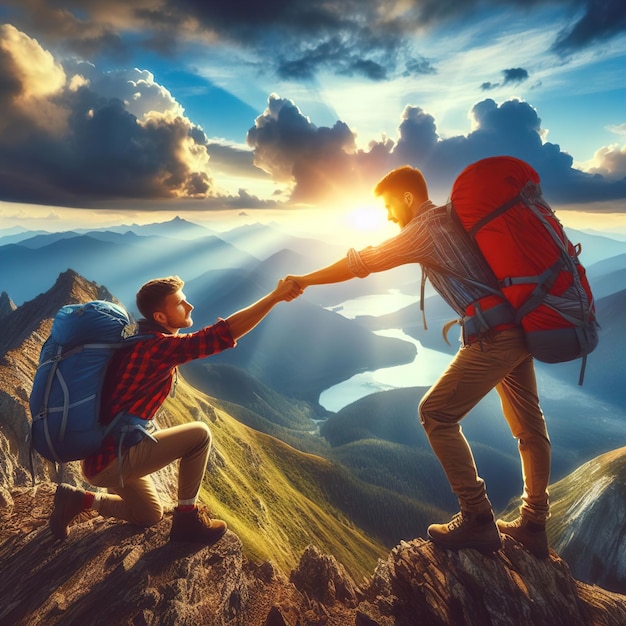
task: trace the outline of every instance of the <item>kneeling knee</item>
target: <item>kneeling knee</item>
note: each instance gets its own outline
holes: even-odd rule
[[[206,444],[210,445],[212,440],[212,435],[208,425],[203,422],[192,422],[193,426],[195,430],[198,441],[206,445]]]

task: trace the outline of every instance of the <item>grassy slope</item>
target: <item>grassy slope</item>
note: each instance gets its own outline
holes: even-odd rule
[[[548,534],[555,537],[560,536],[565,532],[576,504],[585,496],[592,497],[595,492],[594,486],[597,481],[613,481],[618,485],[623,485],[626,474],[626,448],[622,447],[606,453],[589,461],[564,478],[552,484],[549,489],[551,502],[551,516],[547,524]]]
[[[253,560],[272,560],[285,570],[293,569],[306,545],[313,543],[326,553],[332,554],[356,577],[370,574],[377,560],[388,551],[382,544],[354,525],[338,507],[331,505],[325,493],[332,481],[340,481],[339,491],[358,494],[359,485],[341,472],[334,464],[318,456],[300,452],[277,439],[250,429],[222,410],[213,408],[212,400],[182,380],[178,386],[176,400],[169,399],[165,406],[175,424],[188,421],[191,415],[208,422],[214,436],[214,451],[201,496],[215,516],[226,520],[231,528],[242,540],[246,554]]]

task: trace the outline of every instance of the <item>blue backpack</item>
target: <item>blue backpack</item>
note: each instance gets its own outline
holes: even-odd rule
[[[32,417],[31,434],[31,446],[48,460],[60,463],[87,458],[99,450],[105,437],[110,434],[115,435],[120,454],[123,441],[131,445],[139,442],[144,435],[155,439],[149,432],[155,428],[153,422],[125,413],[118,414],[110,424],[104,425],[99,422],[102,389],[109,361],[116,350],[127,346],[132,342],[147,337],[135,335],[135,328],[124,308],[110,302],[98,300],[82,304],[64,305],[55,316],[50,335],[43,345],[30,397],[30,408]]]

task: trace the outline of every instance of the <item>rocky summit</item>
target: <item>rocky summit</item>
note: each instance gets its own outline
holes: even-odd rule
[[[172,516],[166,515],[160,523],[149,530],[91,515],[76,521],[66,542],[54,540],[47,525],[55,487],[48,482],[33,490],[22,489],[12,494],[13,505],[0,508],[0,560],[3,574],[0,578],[0,623],[21,626],[77,624],[103,625],[304,626],[490,626],[591,625],[616,626],[626,624],[626,596],[573,580],[567,564],[553,552],[545,562],[535,559],[510,538],[504,537],[503,548],[491,557],[472,550],[448,551],[420,538],[396,546],[366,580],[354,581],[332,555],[324,555],[316,548],[314,536],[293,572],[283,573],[268,561],[257,565],[246,560],[239,537],[230,531],[213,547],[167,541]]]

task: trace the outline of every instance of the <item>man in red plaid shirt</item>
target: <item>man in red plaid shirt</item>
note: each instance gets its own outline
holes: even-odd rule
[[[63,484],[57,488],[50,523],[51,532],[61,541],[68,536],[70,522],[84,510],[95,509],[104,517],[113,517],[149,527],[162,519],[163,509],[150,474],[179,459],[178,504],[174,512],[170,540],[213,544],[226,532],[226,522],[209,518],[196,503],[211,448],[212,438],[208,426],[202,422],[193,422],[160,430],[153,429],[152,419],[175,385],[176,367],[191,360],[205,357],[235,346],[238,339],[256,326],[278,302],[292,300],[302,292],[293,281],[279,281],[277,288],[255,303],[212,325],[193,333],[178,333],[192,325],[191,312],[194,307],[188,302],[182,290],[184,282],[176,276],[151,280],[142,286],[137,295],[137,308],[144,317],[139,323],[139,333],[151,336],[115,353],[109,364],[102,394],[101,421],[107,424],[122,411],[146,419],[146,430],[151,433],[125,449],[118,459],[116,441],[110,435],[96,454],[83,460],[83,474],[92,485],[107,488],[107,493],[87,491]]]

